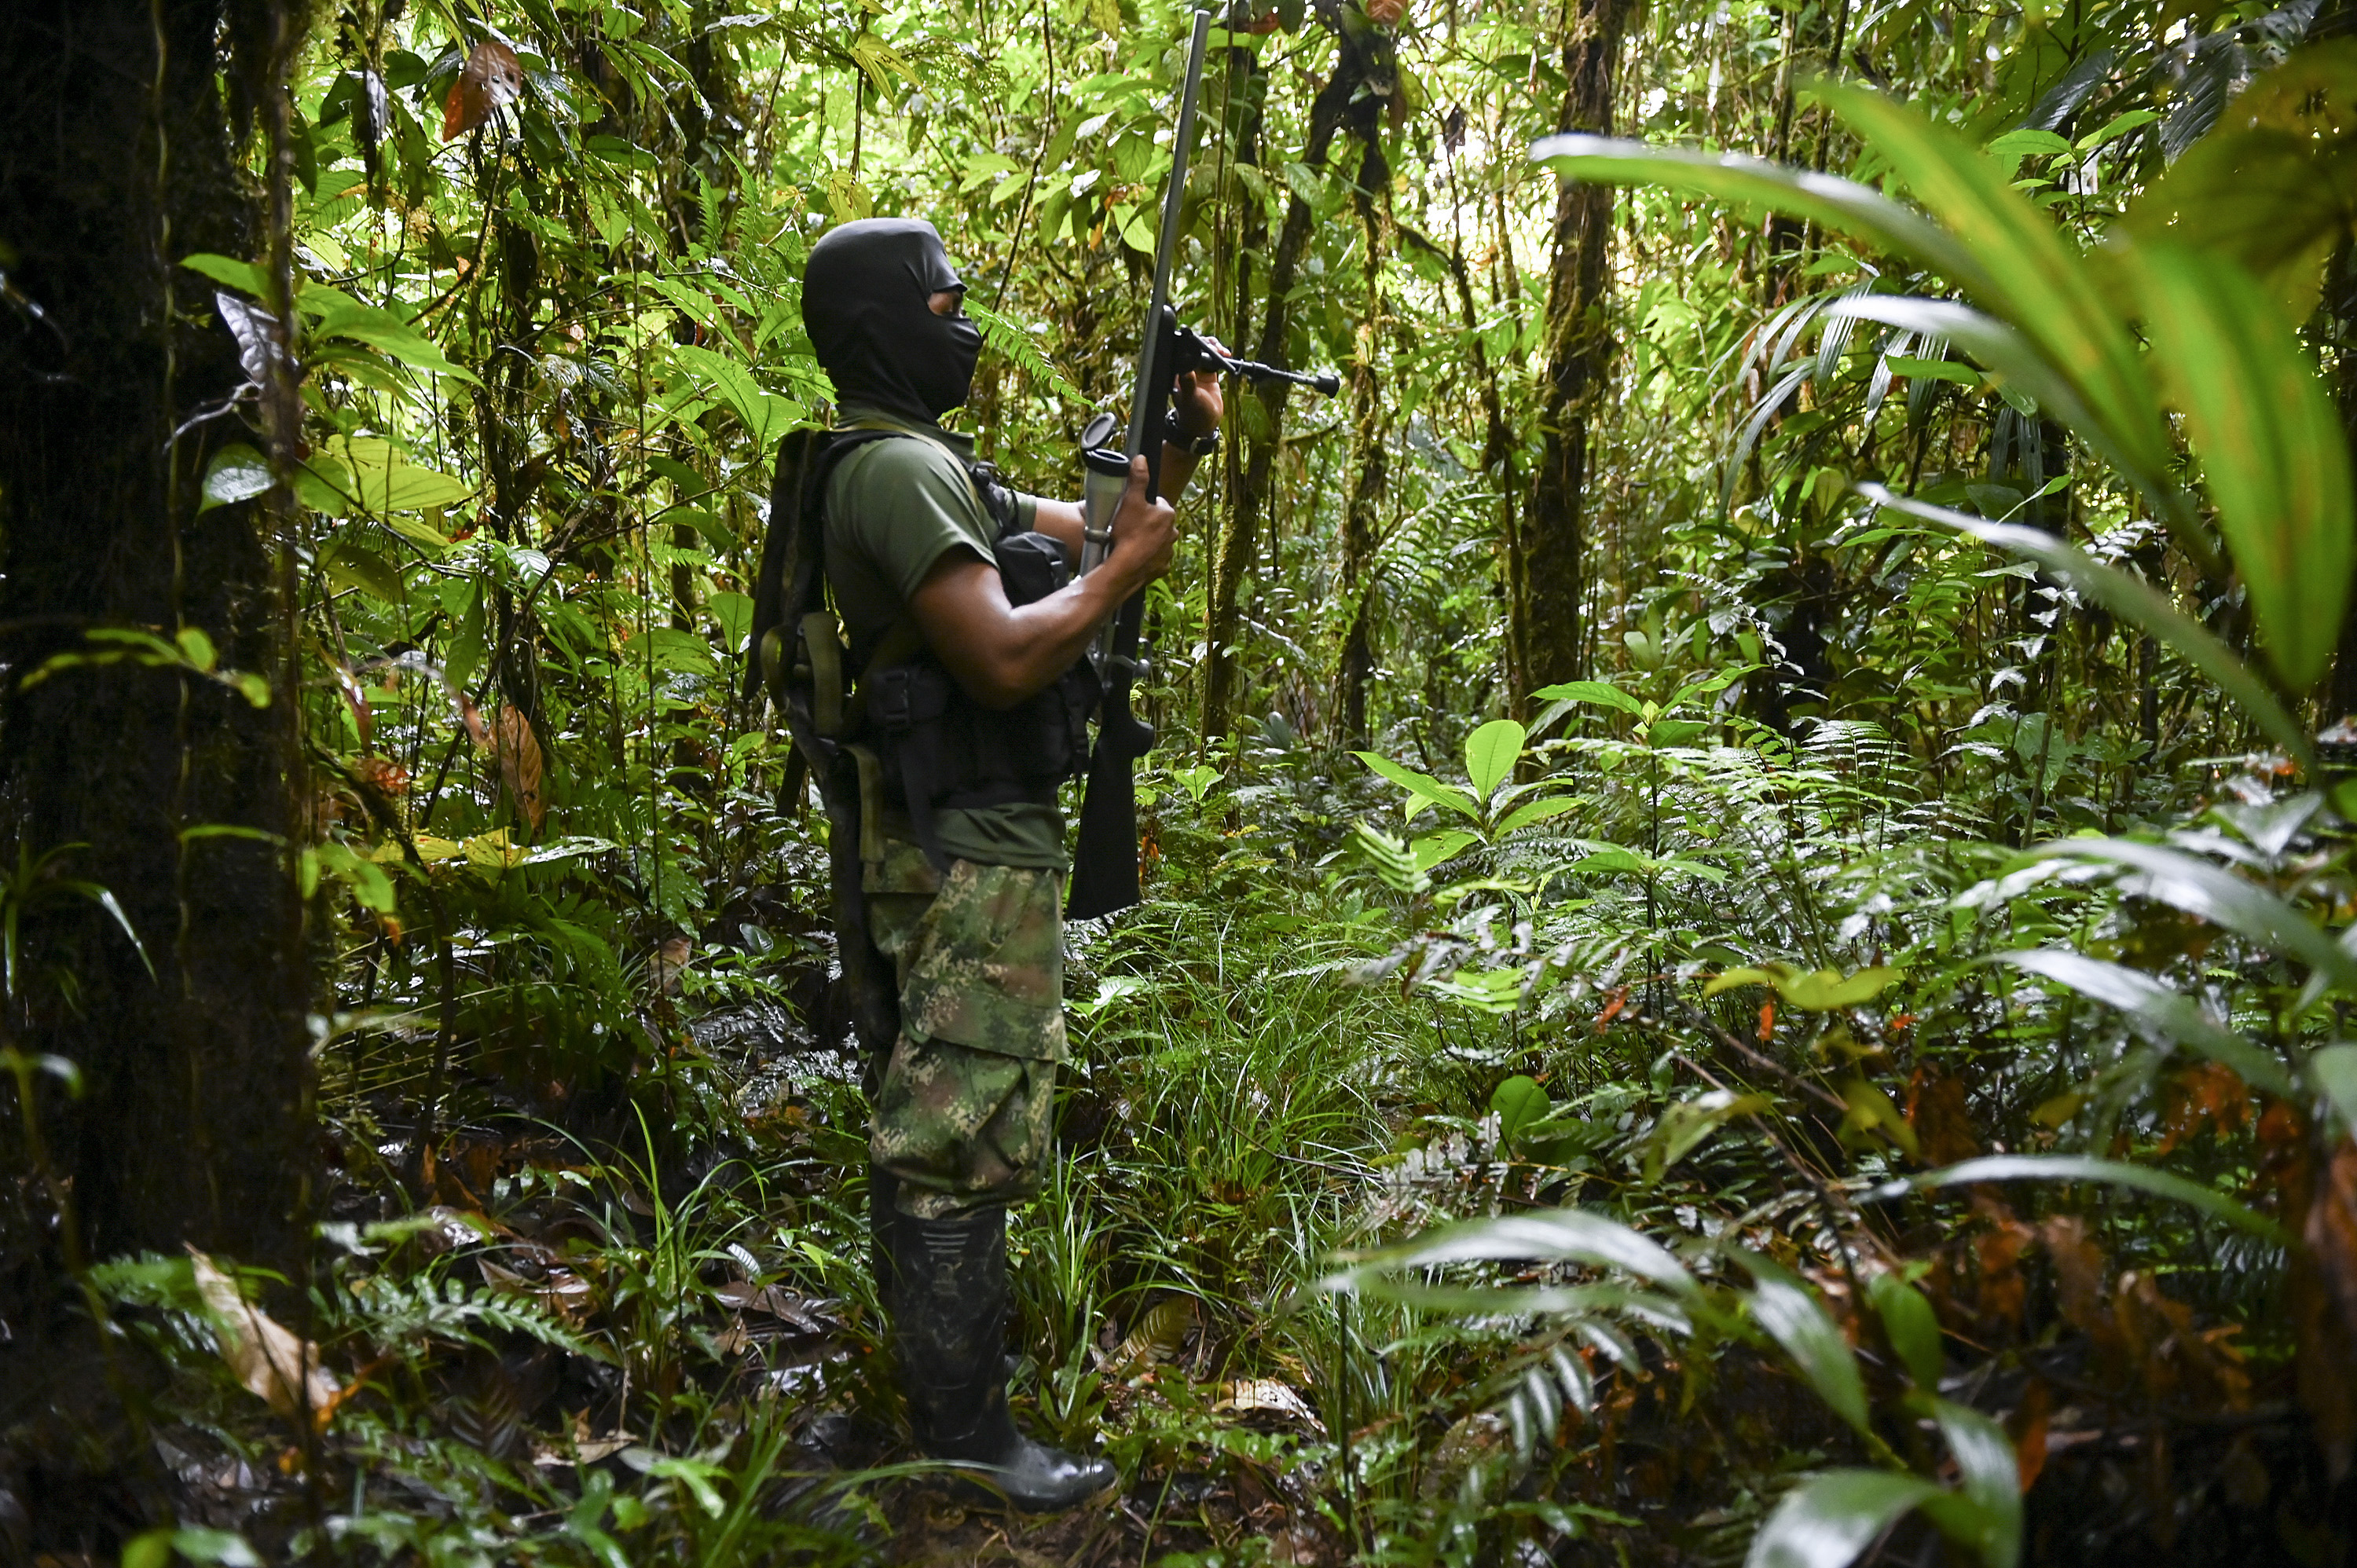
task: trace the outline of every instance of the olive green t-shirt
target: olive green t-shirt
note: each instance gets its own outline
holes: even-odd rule
[[[842,425],[891,428],[919,438],[878,440],[863,445],[844,456],[830,478],[825,499],[825,559],[836,605],[849,639],[853,669],[860,669],[883,635],[902,618],[912,596],[942,557],[963,549],[995,565],[996,528],[962,464],[972,457],[972,439],[855,403],[843,408]],[[998,806],[940,811],[935,816],[942,848],[951,857],[988,865],[1063,871],[1069,868],[1062,812],[1054,805],[1020,802]],[[1016,528],[1030,528],[1037,505],[1033,497],[1017,496]]]

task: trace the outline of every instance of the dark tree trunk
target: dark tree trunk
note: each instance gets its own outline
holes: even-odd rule
[[[1374,668],[1371,609],[1374,592],[1373,562],[1380,510],[1387,483],[1387,406],[1382,399],[1377,361],[1383,329],[1381,277],[1383,255],[1383,206],[1390,177],[1377,140],[1369,137],[1354,201],[1361,219],[1364,272],[1361,319],[1350,370],[1351,454],[1341,542],[1340,598],[1345,618],[1339,664],[1339,720],[1341,740],[1355,746],[1368,744],[1367,691]]]
[[[30,920],[5,1030],[25,1046],[72,1060],[85,1087],[78,1103],[51,1093],[39,1103],[53,1171],[69,1178],[77,1228],[91,1256],[183,1244],[283,1263],[297,1255],[308,1162],[307,980],[289,847],[300,832],[292,780],[296,694],[286,687],[284,558],[261,502],[197,509],[210,454],[229,440],[262,441],[242,424],[259,403],[209,420],[248,379],[208,281],[176,263],[193,252],[256,256],[255,201],[233,163],[230,118],[216,87],[216,42],[227,19],[239,49],[267,49],[283,8],[211,0],[23,0],[0,9],[0,219],[9,292],[0,321],[0,830],[6,863],[70,846],[65,871],[110,888],[147,956],[89,898],[53,898]],[[27,688],[46,660],[94,648],[86,632],[135,628],[167,639],[201,630],[224,667],[268,677],[275,694],[263,709],[205,674],[132,661],[61,669]],[[54,1289],[54,1262],[20,1208],[0,1239],[0,1302],[22,1355]],[[241,117],[272,122],[284,102],[242,87]],[[0,1153],[23,1169],[12,1090]],[[31,1394],[38,1380],[0,1367],[0,1390]],[[274,80],[262,68],[232,81]]]
[[[1206,608],[1204,678],[1200,737],[1207,747],[1223,737],[1229,729],[1237,682],[1236,648],[1242,638],[1242,585],[1254,568],[1259,498],[1265,489],[1254,491],[1247,504],[1241,445],[1232,440],[1223,445],[1222,456],[1226,468],[1218,532],[1211,556]],[[1257,167],[1265,113],[1266,74],[1255,51],[1239,48],[1229,51],[1230,79],[1237,87],[1232,145],[1234,164]],[[1266,205],[1256,195],[1242,202],[1243,233],[1232,252],[1233,329],[1241,339],[1254,298],[1252,260],[1267,243]]]
[[[1542,449],[1529,508],[1517,536],[1509,540],[1511,643],[1521,653],[1512,693],[1516,712],[1526,711],[1532,691],[1580,674],[1585,562],[1584,510],[1589,412],[1603,385],[1613,347],[1605,322],[1606,273],[1615,198],[1609,186],[1566,184],[1559,194],[1555,221],[1545,330],[1546,377],[1539,419]],[[1567,84],[1558,130],[1610,133],[1618,59],[1631,0],[1566,0],[1570,14],[1561,56]]]
[[[2326,277],[2323,315],[2335,353],[2334,385],[2337,402],[2352,452],[2357,457],[2357,252],[2345,238],[2334,252]],[[2344,612],[2335,660],[2325,699],[2324,725],[2328,726],[2345,718],[2357,717],[2357,584],[2352,584],[2350,602]],[[2335,30],[2346,32],[2344,22]]]
[[[1203,736],[1208,745],[1223,736],[1231,722],[1235,681],[1233,649],[1241,621],[1237,597],[1243,565],[1249,559],[1269,489],[1290,388],[1280,381],[1252,390],[1258,407],[1238,409],[1245,446],[1241,472],[1231,486],[1208,610],[1208,657]],[[1297,195],[1291,199],[1271,263],[1262,330],[1253,356],[1265,363],[1285,364],[1292,292],[1312,225],[1310,205]],[[1360,78],[1357,55],[1350,49],[1341,50],[1334,74],[1313,100],[1304,164],[1314,169],[1322,168]]]

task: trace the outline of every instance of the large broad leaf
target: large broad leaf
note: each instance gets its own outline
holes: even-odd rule
[[[1521,758],[1527,733],[1522,725],[1507,718],[1485,722],[1469,736],[1466,745],[1466,760],[1476,800],[1486,803],[1498,787],[1509,778]]]
[[[1811,1477],[1787,1495],[1755,1538],[1746,1560],[1746,1568],[1846,1568],[1901,1515],[1943,1493],[1936,1484],[1910,1476],[1878,1471],[1836,1470]]]
[[[2287,1098],[2294,1092],[2290,1074],[2277,1058],[2213,1020],[2199,1004],[2144,972],[2063,949],[2040,949],[1999,953],[1994,960],[2059,983],[2130,1015],[2142,1031],[2162,1042],[2183,1045],[2231,1069],[2251,1085]]]
[[[2129,270],[2136,280],[2146,322],[2171,400],[2184,413],[2226,541],[2249,592],[2256,624],[2276,668],[2293,690],[2305,690],[2321,677],[2335,650],[2348,590],[2352,553],[2351,478],[2347,442],[2339,417],[2292,326],[2248,272],[2232,261],[2169,243],[2140,247]]]
[[[1886,1200],[1915,1192],[1961,1185],[2016,1181],[2091,1181],[2138,1190],[2198,1208],[2246,1230],[2278,1240],[2287,1239],[2279,1225],[2216,1190],[2165,1172],[2092,1156],[2063,1155],[1985,1156],[1889,1182],[1871,1191],[1871,1197]]]
[[[2338,1043],[2317,1049],[2309,1058],[2305,1068],[2318,1092],[2325,1097],[2349,1130],[2357,1133],[2357,1045]]]
[[[1585,702],[1613,708],[1634,714],[1641,714],[1644,704],[1632,695],[1609,683],[1592,681],[1575,681],[1541,688],[1531,693],[1534,699],[1554,702]]]
[[[315,287],[305,290],[305,304],[324,298],[325,306],[308,328],[313,338],[339,338],[363,343],[415,368],[479,384],[476,376],[449,360],[421,330],[392,311],[362,303],[335,290]]]
[[[2357,993],[2357,957],[2335,941],[2320,926],[2267,890],[2213,864],[2181,851],[2121,839],[2062,840],[2039,848],[2040,855],[2112,862],[2142,873],[2135,891],[2223,927],[2276,952],[2306,962],[2331,987]]]
[[[1852,1427],[1863,1433],[1869,1430],[1867,1403],[1862,1377],[1849,1344],[1837,1325],[1804,1286],[1761,1260],[1746,1259],[1758,1279],[1749,1299],[1751,1317],[1775,1339],[1828,1405]]]
[[[1825,227],[1865,239],[1943,274],[1985,298],[1998,297],[1996,282],[1968,247],[1914,211],[1857,182],[1792,167],[1740,154],[1721,154],[1577,134],[1550,136],[1533,145],[1531,158],[1566,178],[1604,183],[1641,184],[1764,208],[1811,220]]]
[[[305,479],[315,480],[335,498],[332,503],[318,506],[321,510],[381,514],[454,505],[471,495],[474,488],[459,478],[409,462],[389,441],[380,437],[338,437],[323,443],[307,465]],[[307,505],[326,499],[311,483],[297,483]],[[421,542],[447,543],[438,534]]]
[[[202,499],[198,510],[199,513],[220,505],[235,503],[267,492],[275,481],[266,459],[249,444],[231,442],[218,450],[210,462],[202,484]]]
[[[2312,768],[2314,756],[2309,736],[2256,675],[2216,637],[2179,609],[2160,592],[2131,574],[2095,561],[2072,546],[2039,530],[1982,519],[1894,495],[1879,484],[1859,484],[1857,492],[1876,504],[1950,527],[2035,561],[2057,577],[2171,648],[2222,689],[2287,753]]]
[[[1883,295],[1862,295],[1838,302],[1826,314],[1862,317],[1930,338],[1944,338],[1979,360],[2008,387],[2031,398],[2042,412],[2067,424],[2153,501],[2156,510],[2173,521],[2182,512],[2182,494],[2136,444],[2123,441],[2039,348],[2023,334],[1988,316],[1955,302]],[[2195,531],[2179,529],[2196,560],[2215,553]]]
[[[2192,145],[2137,198],[2115,232],[2141,244],[2161,240],[2225,256],[2252,272],[2291,320],[2305,320],[2315,305],[2322,263],[2336,238],[2357,220],[2357,39],[2341,38],[2309,47],[2254,81],[2230,105],[2214,129]]]
[[[1932,123],[1921,112],[1878,92],[1846,84],[1822,83],[1813,91],[1893,167],[1910,189],[1975,257],[1979,277],[1950,274],[1990,308],[2031,338],[2078,389],[2093,412],[2138,468],[2157,473],[2166,466],[2168,447],[2150,382],[2115,301],[2105,296],[2095,274],[2047,216],[2010,186],[2004,169],[1955,133]]]
[[[1351,753],[1376,773],[1408,790],[1415,800],[1450,810],[1478,821],[1480,813],[1475,802],[1463,791],[1371,752],[1362,751]],[[1411,821],[1421,808],[1411,802],[1407,812]]]
[[[1528,1076],[1515,1075],[1502,1081],[1491,1096],[1491,1109],[1499,1118],[1498,1139],[1501,1144],[1512,1148],[1523,1130],[1546,1117],[1552,1112],[1552,1102],[1543,1088]]]
[[[1365,1257],[1352,1270],[1324,1282],[1325,1288],[1356,1288],[1361,1279],[1378,1273],[1431,1267],[1452,1262],[1483,1261],[1573,1261],[1621,1269],[1667,1287],[1683,1296],[1696,1296],[1700,1287],[1678,1260],[1658,1243],[1619,1223],[1577,1208],[1563,1208],[1470,1221],[1438,1229],[1402,1246]]]
[[[1927,1392],[1937,1390],[1945,1368],[1943,1343],[1936,1315],[1928,1298],[1893,1272],[1872,1276],[1867,1289],[1891,1347],[1897,1351],[1919,1391]]]

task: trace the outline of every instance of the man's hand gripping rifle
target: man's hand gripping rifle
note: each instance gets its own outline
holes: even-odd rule
[[[1146,458],[1148,497],[1160,497],[1160,455],[1175,383],[1179,375],[1212,370],[1256,382],[1275,381],[1306,386],[1330,397],[1340,389],[1336,374],[1308,375],[1232,357],[1210,338],[1180,326],[1168,301],[1211,14],[1198,10],[1194,18],[1178,122],[1124,448],[1105,446],[1115,427],[1112,414],[1099,414],[1083,432],[1084,521],[1081,572],[1102,566],[1112,550],[1113,522],[1136,456]],[[1139,901],[1138,843],[1133,765],[1153,746],[1154,729],[1132,714],[1132,688],[1142,669],[1137,654],[1145,596],[1143,589],[1127,599],[1091,649],[1104,691],[1084,797],[1067,911],[1070,918],[1093,918],[1128,908]]]

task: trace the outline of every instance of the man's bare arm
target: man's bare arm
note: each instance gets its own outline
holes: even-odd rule
[[[1173,510],[1167,501],[1149,501],[1145,495],[1145,461],[1134,459],[1130,485],[1114,519],[1112,553],[1103,566],[1042,600],[1018,607],[1008,603],[997,568],[974,554],[956,551],[935,564],[909,605],[928,646],[972,699],[989,710],[1008,709],[1043,690],[1076,661],[1104,621],[1138,588],[1168,570],[1177,536]]]

